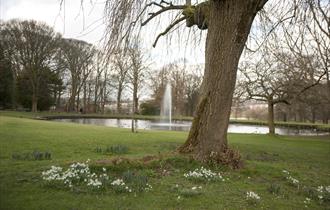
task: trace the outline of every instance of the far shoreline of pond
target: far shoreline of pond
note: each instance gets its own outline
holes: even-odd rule
[[[88,114],[60,112],[36,112],[36,113],[24,111],[19,111],[1,110],[0,115],[24,118],[37,119],[41,120],[64,119],[91,118],[100,119],[126,119],[149,120],[160,120],[161,118],[160,116],[142,115],[129,115],[107,114]],[[299,122],[288,122],[276,121],[274,126],[283,127],[288,127],[300,129],[316,129],[316,131],[330,132],[330,124],[313,123]],[[267,126],[267,121],[255,120],[232,119],[234,118],[230,119],[230,124],[235,124],[258,125],[263,125]],[[194,117],[184,116],[173,116],[172,119],[182,121],[192,121]]]
[[[159,116],[139,115],[107,115],[79,114],[74,114],[70,115],[69,113],[65,115],[53,115],[37,117],[35,119],[45,120],[64,119],[77,119],[81,118],[90,119],[94,118],[95,119],[125,119],[148,120],[159,120],[163,119]],[[317,124],[298,122],[275,122],[275,126],[280,127],[288,128],[307,129],[316,129],[316,131],[329,132],[330,132],[330,125],[328,124]],[[266,126],[269,124],[265,121],[252,120],[230,119],[230,124],[234,124],[257,125],[262,125]],[[172,120],[183,121],[191,121],[194,119],[191,117],[172,116]]]

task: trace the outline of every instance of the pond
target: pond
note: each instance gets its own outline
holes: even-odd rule
[[[135,120],[138,129],[153,130],[164,130],[185,131],[189,131],[191,125],[191,121],[177,121],[179,120],[174,121],[170,124],[159,121],[153,120]],[[127,128],[131,128],[131,119],[107,119],[85,118],[77,118],[73,119],[53,119],[53,121],[64,122],[70,122],[82,124],[88,124],[105,126],[112,127]],[[228,130],[229,133],[238,133],[261,134],[268,134],[268,126],[258,125],[234,124],[230,124]],[[318,131],[314,129],[301,129],[289,127],[276,127],[275,132],[281,135],[328,135],[329,133]]]

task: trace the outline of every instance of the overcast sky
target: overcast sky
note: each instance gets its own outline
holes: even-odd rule
[[[99,46],[102,47],[101,40],[104,32],[105,26],[103,18],[104,0],[85,0],[83,6],[84,10],[82,12],[81,4],[81,0],[66,0],[61,8],[60,0],[0,0],[0,18],[3,20],[7,20],[15,18],[24,19],[32,19],[45,22],[63,35],[64,37],[69,38],[81,39]],[[142,45],[145,51],[149,53],[155,68],[158,68],[163,65],[186,57],[189,64],[198,64],[204,62],[204,41],[202,40],[200,44],[187,47],[180,45],[180,41],[172,41],[169,46],[165,38],[161,38],[156,48],[152,48],[152,44],[157,34],[166,28],[158,27],[158,29],[149,25],[144,27],[143,41]]]

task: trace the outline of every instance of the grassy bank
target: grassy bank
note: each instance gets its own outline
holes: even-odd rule
[[[3,111],[0,111],[0,116],[7,116],[24,118],[37,119],[47,119],[70,118],[105,118],[128,119],[132,119],[130,118],[145,120],[161,120],[160,116],[136,115],[133,116],[129,115],[107,114],[94,114],[96,113],[90,114],[71,113],[63,112],[39,112],[35,113],[31,112],[4,111]],[[315,129],[319,131],[330,132],[330,124],[313,123],[299,122],[286,122],[279,121],[275,122],[275,126],[285,127],[289,127],[301,129]],[[246,120],[230,119],[230,124],[237,124],[260,125],[267,125],[267,121],[253,120]],[[192,121],[193,118],[189,116],[173,116],[172,119],[175,120]]]
[[[183,174],[201,165],[185,157],[173,153],[176,147],[183,143],[188,133],[183,132],[141,131],[134,135],[127,129],[123,129],[34,120],[22,118],[0,116],[0,209],[174,209],[306,209],[329,209],[329,202],[320,203],[316,195],[316,187],[321,185],[326,186],[330,185],[329,179],[330,169],[329,161],[330,153],[330,137],[295,137],[233,134],[229,135],[229,142],[231,146],[239,150],[245,160],[245,168],[235,171],[222,167],[212,167],[211,169],[222,174],[227,181],[205,182],[197,182],[186,179]],[[151,191],[131,194],[127,193],[118,194],[110,190],[100,192],[74,191],[54,186],[45,186],[41,178],[41,172],[50,168],[51,164],[66,167],[71,163],[77,161],[85,161],[91,158],[90,167],[97,170],[101,167],[106,167],[110,177],[118,177],[125,171],[130,170],[145,174],[153,187]],[[34,160],[14,159],[12,154],[25,154],[36,150],[51,152],[52,160]],[[127,154],[119,154],[97,153],[96,149],[119,144],[128,148]],[[246,191],[255,191],[261,198],[257,205],[246,201]],[[288,170],[292,177],[299,180],[299,185],[292,185],[281,170]],[[203,187],[198,194],[189,193],[189,189],[195,186]],[[176,184],[185,189],[181,191],[172,190]],[[117,164],[113,159],[119,157],[126,161]],[[155,157],[154,161],[146,161],[141,157]],[[304,203],[306,197],[313,199],[308,204]]]

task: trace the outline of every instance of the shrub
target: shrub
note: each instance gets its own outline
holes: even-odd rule
[[[111,145],[113,146],[108,146],[105,151],[106,153],[119,154],[126,154],[128,151],[128,147],[124,145]]]
[[[140,105],[141,114],[144,115],[159,115],[160,113],[160,108],[158,104],[157,104],[153,101],[147,101],[149,102],[145,102]]]
[[[256,205],[260,200],[261,199],[259,195],[256,193],[252,191],[248,191],[246,194],[246,198],[249,204],[251,204]]]
[[[148,191],[152,189],[152,186],[148,184],[148,180],[147,176],[135,172],[129,171],[127,171],[123,173],[123,181],[124,179],[125,183],[128,183],[133,190],[137,192]]]
[[[96,147],[95,150],[96,153],[102,153],[102,148],[100,147]]]
[[[267,189],[267,190],[272,194],[278,195],[280,193],[280,189],[281,189],[280,185],[272,183]]]
[[[35,150],[36,151],[31,152],[27,152],[19,154],[20,153],[13,153],[12,155],[12,159],[19,160],[51,160],[51,153],[49,152],[43,152]]]
[[[115,154],[124,154],[128,153],[128,149],[129,150],[127,146],[123,145],[110,145],[112,146],[108,146],[104,149],[103,149],[100,147],[99,146],[95,148],[95,152],[98,153],[103,153],[108,154],[106,153]]]

